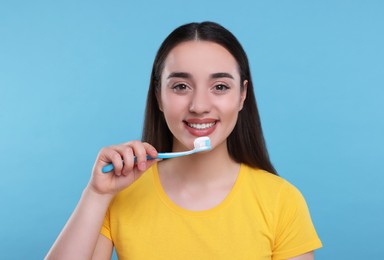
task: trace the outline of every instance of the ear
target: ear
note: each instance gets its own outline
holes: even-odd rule
[[[239,111],[241,111],[243,107],[244,103],[245,100],[247,95],[247,91],[248,81],[246,80],[244,80],[242,89],[240,95],[241,93],[240,100],[240,106]]]

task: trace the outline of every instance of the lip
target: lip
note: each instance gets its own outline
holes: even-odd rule
[[[216,128],[219,121],[219,120],[209,118],[201,119],[197,119],[193,118],[195,119],[189,119],[184,121],[184,123],[185,127],[190,134],[197,137],[206,136],[210,135],[211,133],[215,131]],[[194,128],[189,125],[192,124],[213,124],[213,125],[207,128],[201,129]]]

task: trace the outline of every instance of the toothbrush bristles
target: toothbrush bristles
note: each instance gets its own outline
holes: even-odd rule
[[[195,149],[204,148],[209,148],[209,150],[211,146],[210,145],[210,141],[209,137],[198,137],[200,138],[196,138],[194,142],[194,147]]]

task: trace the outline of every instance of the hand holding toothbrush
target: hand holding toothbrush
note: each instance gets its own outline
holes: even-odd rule
[[[100,194],[108,194],[113,195],[130,185],[141,176],[141,174],[151,166],[158,160],[148,160],[147,155],[154,158],[157,157],[158,153],[154,147],[147,143],[139,141],[131,141],[126,143],[112,146],[101,149],[98,155],[93,168],[92,176],[89,182],[88,186],[96,192]],[[102,168],[111,163],[114,165],[113,173],[108,174],[102,173]]]
[[[150,156],[152,155],[147,154],[147,159],[153,160],[154,159],[167,159],[179,157],[188,155],[200,152],[209,150],[211,149],[210,138],[205,136],[204,137],[200,137],[195,139],[194,144],[194,149],[187,151],[181,152],[177,152],[159,153],[156,157]],[[107,173],[113,170],[114,168],[114,164],[112,163],[107,165],[102,168],[102,173]],[[136,162],[136,157],[135,160]]]
[[[94,165],[93,174],[90,183],[89,183],[94,190],[102,194],[113,194],[127,187],[140,177],[142,173],[160,159],[166,159],[173,158],[210,150],[211,146],[209,137],[200,137],[195,139],[194,144],[194,149],[188,151],[180,152],[158,153],[154,147],[146,142],[134,141],[119,145],[105,148],[101,150]],[[113,174],[107,174],[112,171],[113,171]]]

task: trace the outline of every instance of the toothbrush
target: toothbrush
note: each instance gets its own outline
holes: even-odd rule
[[[188,151],[180,152],[178,152],[158,153],[158,156],[155,158],[153,158],[148,155],[147,154],[147,159],[151,160],[156,159],[166,159],[184,156],[204,151],[207,151],[211,149],[210,139],[211,138],[203,136],[205,137],[199,137],[195,139],[194,144],[194,149]],[[107,173],[113,170],[114,168],[113,164],[108,164],[102,168],[102,173]],[[136,160],[136,156],[134,159]]]

